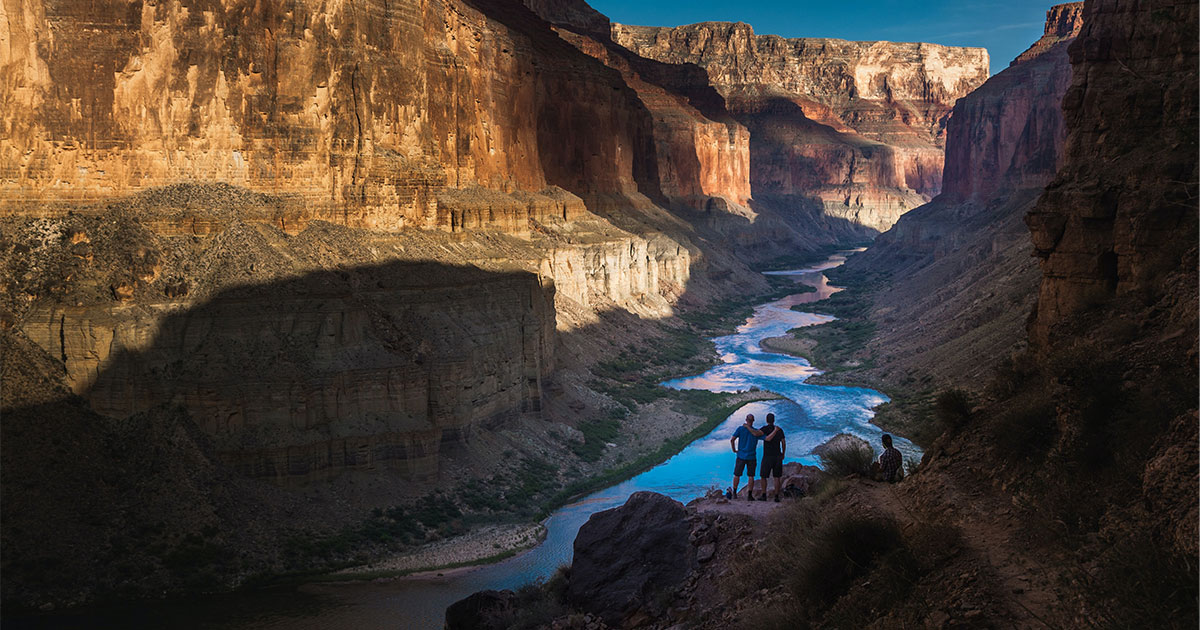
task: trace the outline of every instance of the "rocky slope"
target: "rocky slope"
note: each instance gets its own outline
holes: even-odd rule
[[[888,229],[900,214],[928,200],[940,190],[944,130],[953,101],[971,92],[987,78],[987,56],[985,50],[883,42],[850,42],[826,39],[792,39],[756,35],[746,23],[704,23],[672,28],[612,25],[612,40],[641,56],[673,64],[696,64],[705,70],[708,84],[717,90],[736,119],[751,131],[751,161],[757,165],[751,174],[756,200],[802,206],[802,199],[819,205],[828,215],[880,231]]]
[[[573,453],[586,437],[573,426],[610,417],[620,405],[591,389],[588,366],[631,345],[670,337],[676,310],[766,289],[763,278],[651,200],[660,199],[650,116],[620,74],[569,45],[528,8],[507,2],[300,3],[281,11],[263,4],[95,3],[86,6],[31,0],[6,4],[2,53],[5,142],[0,143],[0,256],[5,356],[4,502],[23,506],[20,518],[4,519],[4,599],[34,605],[237,585],[253,575],[380,550],[379,542],[451,532],[456,508],[412,529],[413,500],[440,486],[465,510],[461,483],[488,479],[477,505],[539,502],[567,482],[602,470]],[[92,502],[72,502],[72,479],[104,479],[107,501],[124,509],[119,519]],[[208,516],[192,523],[167,506],[177,486]],[[211,552],[202,585],[192,582],[184,561],[198,547]],[[68,537],[34,543],[54,520],[79,523]],[[95,444],[78,460],[60,447],[64,433]],[[319,545],[371,531],[353,552]],[[166,452],[196,464],[153,473]],[[529,467],[540,471],[535,485],[518,483]],[[158,426],[140,441],[133,426]],[[72,580],[40,567],[63,566]]]
[[[981,390],[996,365],[1005,360],[1022,344],[1024,322],[1033,303],[1039,278],[1023,218],[1060,165],[1065,135],[1060,105],[1072,78],[1067,50],[1077,33],[1084,4],[1074,3],[1052,7],[1047,14],[1046,35],[1005,69],[956,104],[947,129],[945,174],[942,193],[931,202],[905,215],[866,252],[846,264],[847,274],[880,275],[870,317],[878,331],[867,349],[880,365],[869,378],[888,383],[923,381],[912,386],[921,389],[950,385]]]

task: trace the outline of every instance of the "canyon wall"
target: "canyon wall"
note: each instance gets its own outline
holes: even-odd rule
[[[647,317],[666,317],[691,280],[692,250],[664,236],[645,238],[619,231],[592,214],[533,224],[533,235],[497,251],[495,243],[432,232],[358,232],[317,222],[293,236],[268,223],[221,219],[221,197],[236,197],[237,190],[190,187],[142,196],[142,206],[120,201],[103,214],[8,223],[3,263],[11,287],[3,306],[8,320],[51,356],[61,359],[63,383],[103,414],[122,419],[166,404],[184,406],[221,456],[246,475],[284,482],[315,480],[343,470],[393,467],[413,479],[437,477],[440,456],[462,446],[480,429],[495,429],[526,413],[542,418],[541,394],[556,364],[556,330],[570,334],[605,310],[622,309]],[[167,221],[145,221],[154,200],[171,192],[210,202],[217,210],[195,210],[207,227],[204,238],[180,232]],[[564,208],[583,204],[564,191]],[[197,224],[196,216],[180,217],[186,227]]]
[[[1089,4],[1081,37],[1070,53],[1076,73],[1063,103],[1063,115],[1069,129],[1064,166],[1027,218],[1043,274],[1036,317],[1031,329],[1033,340],[1043,347],[1053,344],[1055,324],[1116,296],[1131,295],[1148,304],[1164,299],[1172,273],[1195,265],[1196,205],[1196,39],[1175,23],[1196,24],[1195,4],[1162,2],[1132,5],[1104,0]],[[1186,63],[1192,72],[1181,72],[1178,63]]]
[[[38,212],[46,202],[108,198],[181,181],[219,181],[259,191],[299,196],[313,216],[363,226],[448,228],[436,194],[442,189],[480,186],[502,191],[538,191],[553,183],[583,195],[636,192],[636,180],[653,181],[653,164],[639,162],[648,152],[650,121],[618,74],[594,62],[557,38],[547,25],[519,4],[487,1],[328,3],[300,2],[283,7],[251,2],[220,3],[203,0],[132,4],[116,0],[83,5],[35,0],[5,0],[5,45],[0,51],[4,144],[0,157],[0,202],[9,210]]]
[[[987,51],[926,44],[903,44],[884,42],[852,42],[828,39],[793,39],[755,35],[749,24],[703,23],[673,28],[612,25],[612,40],[641,56],[672,64],[695,64],[705,70],[709,84],[719,92],[731,114],[751,131],[751,184],[757,200],[804,198],[817,201],[827,214],[883,232],[900,214],[926,201],[940,190],[945,124],[955,100],[971,92],[987,79]]]
[[[879,333],[870,348],[881,359],[877,377],[893,382],[915,373],[934,380],[939,386],[983,387],[994,365],[1006,359],[1023,342],[1025,318],[1033,306],[1039,275],[1022,219],[1059,167],[1065,134],[1059,105],[1071,81],[1071,66],[1067,51],[1079,28],[1083,2],[1053,6],[1047,13],[1045,35],[1003,70],[956,104],[947,126],[945,175],[940,196],[905,215],[866,252],[846,264],[851,272],[889,274],[889,284],[875,297],[875,319]]]
[[[64,365],[64,383],[102,412],[120,418],[163,404],[183,404],[226,459],[251,476],[303,481],[378,462],[424,479],[438,472],[438,455],[466,442],[476,429],[540,409],[540,394],[555,357],[554,331],[585,326],[604,310],[623,309],[647,317],[667,317],[697,270],[728,274],[746,270],[718,251],[703,255],[689,240],[690,226],[662,216],[644,192],[661,199],[660,184],[688,199],[712,192],[745,202],[749,188],[695,171],[659,179],[651,116],[620,74],[574,48],[525,6],[506,2],[295,3],[282,8],[250,2],[70,3],[6,0],[1,64],[4,141],[0,147],[0,213],[14,219],[6,227],[10,295],[5,318]],[[341,237],[353,253],[321,246],[316,235],[331,235],[325,221],[382,231]],[[631,234],[589,211],[588,204],[639,229]],[[322,272],[334,266],[356,269],[354,282]],[[699,132],[738,142],[737,133],[700,126]],[[260,286],[265,295],[246,296],[237,282]],[[447,242],[412,227],[453,234]],[[439,263],[426,279],[420,261]]]

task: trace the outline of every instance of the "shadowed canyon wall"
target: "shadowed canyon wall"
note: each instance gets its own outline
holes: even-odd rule
[[[956,104],[947,127],[945,176],[940,196],[903,216],[864,253],[846,264],[849,271],[889,274],[889,283],[876,298],[877,337],[871,351],[885,357],[878,376],[893,381],[913,372],[933,377],[938,383],[975,388],[984,386],[991,369],[1021,343],[1026,316],[1032,308],[1039,275],[1023,218],[1058,168],[1065,136],[1060,105],[1072,78],[1067,50],[1079,28],[1083,2],[1053,6],[1047,13],[1045,35],[1003,70]]]
[[[1076,75],[1063,102],[1063,114],[1069,128],[1064,167],[1030,214],[1028,222],[1043,273],[1032,337],[1042,347],[1052,344],[1054,325],[1115,296],[1132,295],[1147,303],[1156,303],[1175,288],[1168,288],[1172,273],[1195,264],[1196,208],[1196,40],[1186,30],[1174,28],[1173,22],[1196,23],[1197,7],[1193,4],[1162,2],[1134,5],[1104,0],[1089,4],[1084,32],[1070,52]],[[1186,62],[1192,71],[1191,79],[1182,81],[1176,64]]]
[[[891,226],[900,214],[926,201],[940,191],[945,124],[955,100],[971,92],[987,79],[987,51],[925,44],[901,44],[885,42],[852,42],[828,39],[793,39],[755,35],[749,25],[711,22],[673,28],[612,25],[612,40],[642,56],[674,64],[695,64],[705,69],[709,84],[720,93],[733,116],[751,131],[751,183],[757,200],[796,197],[819,201],[826,213],[881,231]]]
[[[1195,560],[1198,550],[1196,485],[1198,444],[1197,393],[1199,348],[1198,251],[1200,180],[1200,67],[1199,7],[1195,3],[1169,0],[1136,3],[1096,0],[1085,4],[1083,29],[1070,50],[1074,75],[1062,106],[1067,134],[1061,169],[1027,217],[1042,276],[1036,311],[1029,326],[1030,341],[1041,365],[1051,370],[1062,364],[1082,366],[1059,381],[1105,402],[1096,405],[1077,393],[1058,412],[1060,449],[1087,448],[1110,435],[1112,467],[1127,472],[1132,482],[1132,496],[1112,491],[1100,534],[1105,541],[1120,540],[1130,529],[1168,550],[1179,565],[1190,567],[1189,588],[1195,589]],[[1115,373],[1092,386],[1085,375],[1088,368]],[[1096,550],[1103,560],[1113,561],[1107,548]],[[1131,514],[1128,525],[1114,514]]]

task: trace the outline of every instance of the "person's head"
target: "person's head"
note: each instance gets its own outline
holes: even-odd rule
[[[881,439],[882,443],[885,448],[891,448],[893,445],[892,435],[888,434],[883,434]]]
[[[775,415],[772,413],[768,413],[766,416],[765,420],[768,425],[773,425],[775,421]]]
[[[745,424],[748,426],[753,426],[755,419],[754,415],[752,414],[747,414],[745,418]]]

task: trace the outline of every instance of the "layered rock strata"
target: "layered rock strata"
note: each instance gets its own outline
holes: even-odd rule
[[[1195,267],[1196,199],[1196,144],[1197,110],[1195,30],[1177,29],[1176,24],[1196,24],[1197,7],[1191,3],[1161,2],[1133,5],[1110,1],[1088,3],[1084,16],[1085,28],[1070,52],[1076,75],[1063,101],[1063,115],[1069,130],[1064,166],[1027,218],[1043,274],[1036,317],[1031,329],[1032,339],[1044,348],[1053,343],[1054,325],[1115,296],[1134,295],[1148,304],[1163,299],[1172,272]]]
[[[820,39],[792,39],[755,35],[749,24],[703,23],[673,28],[612,25],[612,40],[642,56],[671,64],[696,64],[706,71],[708,83],[718,91],[735,118],[751,131],[752,187],[756,198],[798,196],[818,200],[830,216],[883,231],[903,212],[923,203],[940,190],[943,138],[946,119],[955,100],[971,92],[987,78],[987,51],[925,44],[901,44]]]
[[[638,180],[652,180],[654,165],[646,160],[650,121],[618,75],[558,39],[545,23],[519,4],[484,1],[327,3],[304,2],[282,9],[249,1],[212,5],[181,0],[133,5],[122,2],[76,4],[23,0],[8,4],[0,73],[5,144],[0,152],[0,201],[11,211],[39,212],[47,201],[109,198],[182,181],[220,181],[259,191],[297,195],[316,218],[391,229],[411,226],[449,228],[454,212],[440,207],[439,190],[481,186],[504,192],[541,190],[553,184],[583,195],[635,192]]]
[[[876,319],[880,333],[870,348],[885,360],[880,375],[887,380],[916,372],[962,387],[983,387],[992,367],[1022,342],[1024,321],[1032,305],[1039,276],[1022,220],[1059,166],[1065,133],[1059,106],[1072,78],[1067,50],[1075,35],[1063,26],[1080,24],[1083,2],[1055,6],[1047,12],[1046,36],[974,92],[958,101],[948,122],[943,190],[933,201],[905,215],[864,254],[846,264],[849,271],[890,274],[895,288],[883,290],[876,298]]]
[[[641,238],[616,229],[590,213],[566,222],[556,213],[583,206],[578,198],[563,192],[552,221],[534,222],[531,239],[494,243],[475,237],[340,231],[318,222],[293,237],[273,226],[207,216],[208,237],[156,234],[142,222],[120,213],[12,222],[17,249],[34,243],[23,259],[15,249],[6,249],[4,261],[16,283],[5,306],[21,332],[62,362],[64,383],[102,413],[121,418],[167,404],[184,406],[227,462],[246,475],[282,481],[318,479],[348,469],[394,468],[415,479],[437,475],[440,457],[469,441],[477,430],[498,428],[523,413],[541,417],[541,397],[557,353],[556,331],[575,332],[606,310],[622,309],[647,317],[666,317],[691,280],[692,250],[666,237]],[[223,195],[229,190],[184,189],[194,196]],[[49,236],[39,244],[33,239],[40,229]]]

